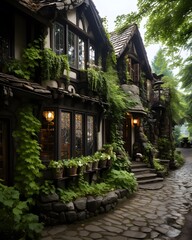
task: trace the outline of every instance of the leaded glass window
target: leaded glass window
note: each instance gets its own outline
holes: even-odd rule
[[[93,154],[94,148],[94,120],[93,116],[87,116],[87,151],[88,155],[89,155]]]
[[[82,155],[83,153],[83,119],[82,114],[75,114],[75,156],[77,157]]]
[[[71,154],[70,150],[71,148],[71,113],[67,112],[61,112],[61,134],[61,145],[60,150],[61,148],[61,154],[60,154],[62,159],[66,159],[70,158]]]
[[[79,49],[78,53],[79,51],[79,56],[78,57],[79,61],[78,65],[79,69],[84,69],[85,67],[85,44],[83,40],[79,38]]]
[[[68,34],[68,56],[69,62],[72,67],[75,67],[79,69],[84,69],[85,67],[85,45],[84,41],[75,34],[73,32],[69,31]]]
[[[54,26],[54,51],[58,54],[63,54],[64,52],[64,28],[61,24],[57,23],[55,23]]]
[[[76,60],[75,62],[76,58],[76,37],[75,37],[76,35],[70,31],[68,33],[68,57],[70,65],[75,67],[76,65]]]

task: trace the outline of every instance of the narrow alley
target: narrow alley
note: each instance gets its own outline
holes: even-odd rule
[[[157,240],[180,239],[191,240],[192,238],[179,238],[182,234],[182,230],[184,227],[186,214],[188,213],[191,208],[192,190],[192,149],[181,149],[182,152],[186,160],[184,166],[178,170],[171,172],[168,177],[164,180],[163,187],[158,190],[143,190],[141,189],[132,197],[119,204],[117,208],[112,212],[95,217],[82,222],[78,222],[71,225],[63,225],[47,228],[43,231],[42,240],[86,240],[97,239],[101,240],[105,239],[116,240],[127,240],[140,239]]]

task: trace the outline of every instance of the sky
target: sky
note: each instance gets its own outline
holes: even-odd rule
[[[93,0],[94,3],[98,11],[101,18],[103,17],[107,17],[108,25],[108,30],[109,32],[113,31],[115,27],[115,23],[114,22],[117,16],[120,15],[130,13],[137,10],[137,0]],[[160,47],[157,43],[156,45],[151,45],[147,47],[145,47],[147,53],[148,59],[150,64]],[[141,24],[141,26],[139,29],[139,30],[145,46],[144,37],[144,33],[145,31],[144,24]]]

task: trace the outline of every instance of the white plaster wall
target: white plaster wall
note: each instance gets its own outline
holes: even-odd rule
[[[70,77],[76,79],[77,78],[77,74],[74,72],[70,71],[69,74]],[[64,70],[64,75],[66,75],[66,70]]]
[[[88,28],[89,24],[86,18],[84,18],[82,23],[82,20],[79,21],[79,28],[85,31],[86,32],[88,32]],[[84,23],[84,28],[83,25],[83,21]]]
[[[74,10],[68,11],[67,15],[67,19],[76,25],[77,19],[76,12],[75,8]]]
[[[42,86],[46,88],[47,86],[55,88],[58,88],[58,83],[56,81],[52,80],[46,80],[48,81],[43,81],[42,84]]]
[[[47,31],[48,33],[45,39],[45,48],[51,48],[51,44],[50,40],[51,42],[51,37],[50,28],[48,28]]]
[[[26,23],[25,19],[20,16],[16,15],[15,16],[15,57],[16,59],[20,59],[23,52],[23,49],[26,48]]]
[[[97,141],[98,149],[101,149],[103,144],[102,141],[102,133],[103,125],[101,120],[100,125],[100,130],[97,135],[98,143]]]

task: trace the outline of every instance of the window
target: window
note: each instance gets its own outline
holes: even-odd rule
[[[75,114],[75,157],[81,156],[83,153],[83,121],[82,123],[83,118],[82,114]]]
[[[93,64],[95,64],[95,48],[91,45],[90,44],[89,51],[89,61],[90,65]]]
[[[90,155],[94,153],[94,117],[92,116],[87,116],[87,154]]]
[[[55,53],[59,55],[64,53],[64,28],[61,24],[57,23],[55,23],[54,26],[54,49]]]
[[[67,112],[61,112],[61,130],[60,128],[61,134],[60,133],[61,138],[60,143],[61,145],[60,150],[61,148],[61,153],[60,155],[62,159],[69,159],[71,155],[71,113]]]
[[[79,69],[84,69],[85,67],[85,44],[83,40],[76,35],[70,31],[68,33],[68,54],[69,62],[72,67],[75,67]]]
[[[130,58],[128,60],[128,70],[131,78],[134,83],[137,84],[139,83],[140,73],[140,68],[139,64],[135,62],[135,61]]]
[[[54,118],[55,114],[54,111],[43,111],[42,127],[40,133],[41,154],[41,159],[46,162],[47,161],[54,159],[55,133],[55,129]]]
[[[78,55],[78,68],[80,69],[84,69],[85,67],[85,45],[83,41],[81,41],[83,40],[79,38],[79,43],[78,48],[79,46]]]

